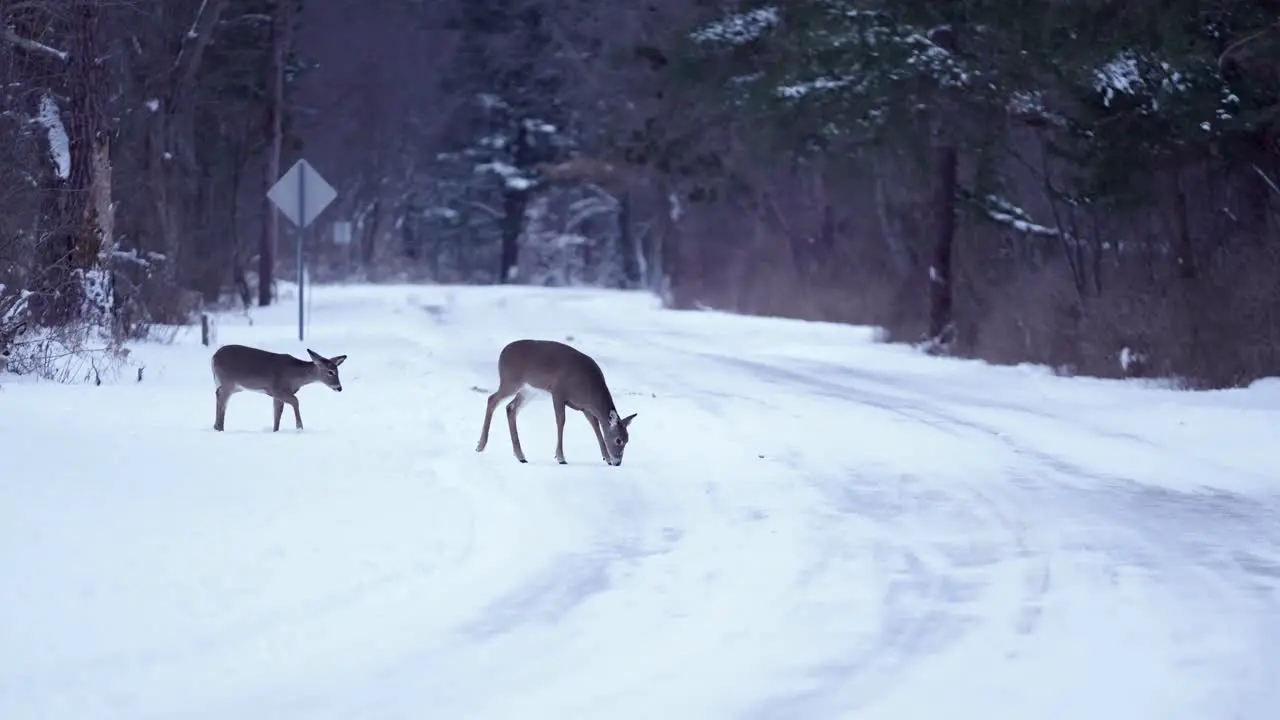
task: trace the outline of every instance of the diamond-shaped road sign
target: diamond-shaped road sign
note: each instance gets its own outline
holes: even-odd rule
[[[305,229],[336,197],[336,192],[305,159],[300,159],[268,190],[267,197],[297,226],[298,337],[301,342],[304,338],[304,286],[305,280],[304,263]]]
[[[335,199],[337,194],[333,187],[304,159],[300,159],[289,169],[267,193],[268,198],[297,226],[306,227]]]

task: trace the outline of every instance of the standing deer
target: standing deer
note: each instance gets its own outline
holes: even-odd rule
[[[309,349],[310,361],[296,358],[288,354],[276,353],[241,345],[224,345],[212,355],[212,369],[216,384],[216,413],[214,429],[223,432],[226,409],[230,397],[243,389],[271,396],[274,402],[273,432],[278,432],[284,405],[292,406],[297,430],[303,430],[303,424],[296,394],[303,386],[318,382],[338,392],[343,391],[337,367],[347,359],[345,354],[326,359]]]
[[[566,464],[563,449],[563,435],[566,407],[581,411],[586,417],[595,433],[603,460],[611,466],[620,466],[629,437],[628,428],[636,414],[620,418],[602,371],[593,358],[574,348],[556,341],[521,339],[507,344],[500,353],[498,363],[500,386],[489,396],[481,434],[475,451],[482,452],[486,447],[493,413],[501,401],[514,395],[506,410],[513,451],[519,462],[526,463],[517,432],[517,414],[527,399],[526,387],[549,392],[553,403],[557,433],[555,457],[558,463]]]
[[[17,337],[26,329],[27,323],[24,320],[8,328],[0,327],[0,374],[7,371],[12,346],[13,346]]]

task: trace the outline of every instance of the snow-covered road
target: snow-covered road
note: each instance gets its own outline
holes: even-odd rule
[[[307,430],[270,433],[270,401],[247,393],[231,399],[225,433],[214,433],[209,351],[185,335],[173,346],[137,346],[146,380],[98,387],[33,384],[6,377],[0,405],[0,719],[299,718],[599,718],[960,719],[1271,720],[1280,704],[1280,471],[1273,455],[1280,419],[1280,388],[1269,382],[1249,390],[1195,395],[933,358],[873,342],[868,329],[691,312],[663,312],[647,295],[524,288],[349,287],[317,290],[307,345],[327,356],[346,352],[342,395],[314,385],[299,393]],[[623,413],[637,412],[624,466],[605,466],[585,421],[566,423],[566,467],[555,464],[551,403],[538,398],[519,417],[528,466],[515,462],[501,418],[483,455],[473,452],[502,344],[522,336],[567,340],[599,359]],[[221,321],[218,339],[303,354],[289,304]]]

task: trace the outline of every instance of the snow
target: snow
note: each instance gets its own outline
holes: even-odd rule
[[[1095,89],[1103,93],[1105,106],[1109,107],[1117,94],[1136,94],[1137,88],[1143,85],[1142,76],[1138,66],[1137,58],[1131,51],[1119,55],[1095,71]]]
[[[39,110],[35,119],[46,130],[49,146],[49,152],[59,178],[64,180],[69,178],[71,163],[69,144],[69,137],[60,116],[58,105],[52,95],[46,92],[41,98]]]
[[[186,33],[186,38],[190,40],[198,39],[199,35],[198,29],[200,20],[204,15],[207,5],[207,0],[201,0],[200,5],[195,15],[195,18],[191,26]]]
[[[526,176],[520,169],[509,163],[494,160],[494,161],[477,164],[474,169],[477,174],[494,174],[500,177],[507,188],[518,191],[531,189],[537,182]]]
[[[143,267],[149,267],[156,263],[164,262],[167,258],[165,254],[152,251],[147,251],[141,255],[136,249],[122,250],[117,249],[112,251],[110,255],[113,260]]]
[[[1056,229],[1041,225],[1032,221],[1028,213],[1021,208],[998,196],[987,195],[984,210],[985,214],[993,221],[1008,226],[1017,231],[1022,233],[1047,237],[1058,237],[1062,234]]]
[[[833,78],[829,77],[820,77],[815,79],[778,87],[774,92],[780,97],[792,99],[801,98],[815,92],[822,92],[842,89],[857,81],[854,77]]]
[[[554,134],[558,132],[558,128],[553,124],[534,118],[527,118],[522,121],[523,126],[527,132],[535,134]]]
[[[777,8],[770,6],[733,14],[704,26],[691,34],[691,39],[699,43],[708,43],[715,42],[739,45],[747,44],[760,38],[764,33],[778,24],[781,19]]]
[[[1060,378],[1043,369],[927,357],[906,347],[877,344],[868,328],[659,309],[649,294],[518,287],[317,287],[307,342],[295,341],[295,308],[283,306],[218,317],[218,339],[294,353],[347,354],[341,394],[314,385],[299,393],[306,430],[270,433],[271,402],[245,392],[230,400],[226,433],[214,433],[210,352],[189,328],[171,345],[133,344],[130,357],[146,367],[145,381],[59,386],[5,375],[0,397],[0,498],[0,718],[39,718],[656,718],[981,718],[1206,720],[1270,718],[1280,697],[1280,479],[1273,455],[1280,381],[1228,392],[1185,394],[1140,382]],[[519,415],[527,466],[513,459],[500,412],[485,453],[473,452],[502,344],[526,336],[568,340],[600,360],[621,413],[637,413],[624,466],[606,467],[587,424],[571,412],[564,431],[568,466],[555,464],[552,410],[543,398]]]
[[[1134,350],[1126,346],[1119,353],[1118,358],[1121,370],[1126,374],[1132,372],[1144,364],[1147,358],[1145,354]]]
[[[1094,87],[1102,96],[1104,107],[1110,107],[1118,95],[1138,96],[1144,94],[1152,95],[1146,101],[1147,112],[1154,112],[1160,109],[1159,99],[1153,95],[1156,89],[1164,93],[1183,92],[1190,88],[1189,79],[1167,62],[1145,59],[1132,51],[1124,51],[1094,71]]]

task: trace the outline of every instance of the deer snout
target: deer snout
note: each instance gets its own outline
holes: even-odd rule
[[[331,386],[334,391],[338,392],[342,392],[343,388],[342,388],[341,384],[335,384]]]

